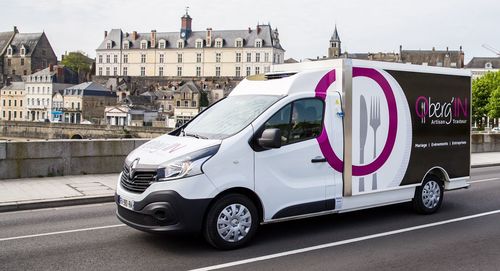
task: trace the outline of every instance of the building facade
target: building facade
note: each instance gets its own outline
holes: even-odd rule
[[[24,94],[25,86],[24,82],[12,82],[7,85],[0,90],[0,119],[2,120],[23,121],[25,116],[24,109]]]
[[[93,82],[88,82],[69,87],[62,90],[63,104],[62,112],[63,116],[63,122],[79,124],[85,120],[93,123],[100,124],[101,120],[104,119],[104,113],[106,106],[111,106],[116,105],[117,101],[116,93],[109,91],[101,85]]]
[[[0,33],[0,51],[2,60],[2,77],[11,77],[16,80],[20,79],[21,76],[28,75],[52,65],[57,65],[57,58],[53,50],[47,37],[44,32],[40,33],[19,33],[16,27],[14,27],[14,31]],[[4,48],[2,53],[2,44],[4,44]]]
[[[104,39],[96,51],[96,76],[113,76],[200,77],[244,77],[250,75],[268,72],[272,64],[284,63],[284,50],[280,45],[278,29],[272,29],[270,25],[258,25],[255,29],[249,28],[245,30],[213,30],[209,28],[204,31],[193,31],[191,27],[192,19],[187,13],[181,18],[181,30],[177,32],[157,32],[153,30],[148,33],[125,33],[120,29],[112,29],[109,33],[105,30]]]
[[[482,76],[488,72],[496,72],[500,70],[500,57],[473,57],[470,61],[465,67],[467,69],[471,70],[473,80],[474,79]]]

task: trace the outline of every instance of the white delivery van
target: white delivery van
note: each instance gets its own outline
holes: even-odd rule
[[[250,240],[260,224],[319,215],[344,212],[396,203],[411,201],[416,210],[426,214],[435,212],[441,206],[444,191],[467,187],[470,174],[470,120],[471,82],[469,72],[464,70],[414,65],[340,59],[305,63],[277,65],[271,73],[244,79],[227,97],[205,110],[188,123],[168,135],[161,136],[139,147],[128,155],[117,186],[116,197],[118,219],[130,226],[147,232],[190,231],[202,231],[208,242],[217,248],[228,249],[240,247]]]

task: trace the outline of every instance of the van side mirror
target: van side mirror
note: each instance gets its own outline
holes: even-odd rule
[[[263,148],[268,149],[276,148],[280,148],[281,146],[281,133],[280,129],[276,128],[270,128],[265,130],[264,130],[260,138],[257,140],[259,145]]]

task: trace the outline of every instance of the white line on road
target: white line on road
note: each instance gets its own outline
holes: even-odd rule
[[[5,241],[23,239],[31,238],[36,237],[46,236],[62,234],[79,232],[95,230],[113,228],[125,226],[125,224],[115,224],[117,225],[112,225],[97,227],[86,228],[78,229],[63,231],[44,233],[40,234],[36,234],[21,236],[12,237],[4,238],[0,238],[0,242]]]
[[[302,253],[348,244],[371,239],[393,235],[428,228],[471,219],[492,215],[500,213],[500,209],[494,211],[486,212],[473,215],[456,218],[422,225],[396,230],[360,237],[340,241],[319,245],[273,254],[237,261],[216,265],[190,270],[193,271],[206,271],[225,268],[246,264],[261,261],[282,257]]]
[[[471,183],[475,183],[486,182],[500,180],[500,178],[491,178],[489,179],[484,179],[472,181],[469,182]]]

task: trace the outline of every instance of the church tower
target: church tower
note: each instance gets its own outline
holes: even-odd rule
[[[335,26],[334,32],[330,39],[330,45],[328,49],[328,58],[336,58],[340,57],[341,53],[341,42],[338,33],[336,25]]]

